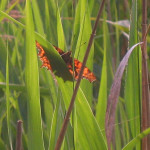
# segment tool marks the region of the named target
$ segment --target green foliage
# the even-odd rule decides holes
[[[38,65],[35,47],[35,44],[32,44],[35,42],[34,27],[32,13],[31,7],[30,0],[27,0],[26,3],[26,66],[25,70],[26,88],[27,97],[28,121],[28,150],[37,149],[43,150],[44,149],[44,145],[42,129],[41,122],[41,114],[40,103],[39,84]],[[32,52],[31,50],[32,48]]]
[[[98,11],[100,3],[98,0],[92,1],[84,0],[72,1],[58,0],[60,1],[50,0],[41,1],[37,0],[32,1],[28,0],[24,2],[18,1],[12,4],[5,0],[0,1],[0,29],[1,33],[0,38],[0,149],[15,149],[16,143],[16,128],[18,119],[23,121],[23,128],[22,145],[25,150],[43,150],[45,149],[54,150],[58,136],[73,93],[76,81],[72,81],[72,77],[69,72],[65,63],[61,57],[54,48],[53,45],[60,47],[63,51],[72,50],[72,58],[76,58],[82,62],[85,54],[88,43]],[[119,1],[117,4],[114,0],[106,4],[94,39],[86,66],[93,71],[97,78],[96,82],[92,83],[84,79],[81,82],[62,147],[65,150],[75,149],[80,150],[103,150],[107,149],[105,130],[105,117],[108,97],[113,80],[114,75],[121,60],[129,48],[138,43],[141,38],[141,15],[140,0],[133,0],[133,3]],[[112,149],[120,150],[121,149],[141,149],[141,139],[149,133],[149,129],[141,133],[140,129],[141,125],[140,119],[141,103],[141,53],[139,48],[136,48],[130,58],[126,72],[122,80],[122,85],[118,104],[116,111],[116,121],[113,125],[115,128],[113,135]],[[47,54],[53,69],[53,74],[44,68],[40,68],[42,63],[38,59],[35,44],[35,39],[43,46]],[[130,19],[130,29],[128,23]],[[148,35],[148,45],[150,41]]]

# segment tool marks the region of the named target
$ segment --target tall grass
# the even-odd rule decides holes
[[[56,1],[52,0],[38,1],[16,1],[15,3],[4,0],[0,2],[0,60],[0,149],[16,149],[17,120],[23,120],[22,139],[22,148],[31,150],[36,149],[42,150],[45,149],[54,150],[74,89],[77,81],[73,81],[65,63],[53,47],[54,44],[65,51],[72,50],[72,58],[76,58],[82,62],[84,57],[100,5],[100,1],[90,1],[86,0],[72,1],[66,1],[62,0]],[[91,83],[87,80],[83,79],[80,85],[62,146],[61,148],[66,150],[75,149],[97,150],[101,149],[104,150],[108,148],[119,150],[122,149],[141,149],[141,141],[146,135],[150,133],[149,129],[141,131],[142,72],[142,57],[140,47],[136,47],[133,51],[128,62],[127,68],[122,79],[120,94],[116,109],[112,110],[115,115],[114,122],[110,122],[109,125],[114,128],[110,145],[108,145],[107,140],[108,139],[105,127],[107,106],[109,105],[107,101],[116,71],[122,59],[130,48],[141,40],[141,27],[142,13],[140,0],[134,0],[131,2],[125,1],[113,1],[105,4],[105,8],[100,20],[86,65],[89,69],[93,71],[97,78],[95,82]],[[35,44],[36,39],[44,48],[48,54],[53,71],[53,74],[45,68],[39,68],[42,64],[38,59]],[[149,45],[149,35],[147,37]]]

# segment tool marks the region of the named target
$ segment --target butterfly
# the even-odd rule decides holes
[[[60,55],[66,64],[67,67],[70,73],[74,78],[76,80],[78,79],[80,70],[81,70],[82,64],[79,60],[75,59],[72,58],[71,55],[71,51],[65,52],[59,48],[53,45],[56,50]],[[41,67],[45,67],[49,70],[53,72],[50,62],[50,60],[49,60],[43,47],[36,41],[36,46],[39,52],[38,51],[38,55],[43,64],[42,65]],[[96,78],[93,72],[92,72],[86,67],[85,66],[82,76],[82,78],[84,78],[88,80],[90,81],[88,82],[92,82],[96,80]],[[74,64],[73,62],[74,61]]]

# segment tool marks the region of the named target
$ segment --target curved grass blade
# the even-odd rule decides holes
[[[122,150],[128,150],[133,149],[136,145],[137,144],[146,136],[149,134],[150,134],[150,128],[149,128],[145,130],[137,136],[126,145]]]
[[[135,47],[139,45],[140,44],[142,44],[142,42],[140,43],[138,43],[132,46],[128,51],[120,63],[120,64],[114,77],[114,79],[110,92],[108,99],[106,114],[105,125],[106,131],[106,135],[107,139],[108,149],[111,149],[111,142],[112,134],[114,127],[113,125],[115,121],[116,105],[117,107],[118,99],[119,95],[121,86],[121,81],[123,74],[123,73],[128,62],[128,60],[131,54]]]

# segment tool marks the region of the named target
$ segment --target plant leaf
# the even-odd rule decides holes
[[[133,139],[121,150],[128,150],[133,149],[136,145],[137,144],[147,135],[150,134],[150,128],[149,128],[145,130]]]
[[[28,100],[27,98],[28,106],[28,149],[31,150],[35,149],[36,150],[44,150],[43,134],[42,130],[41,111],[40,104],[39,85],[38,66],[37,55],[35,47],[35,40],[34,27],[32,13],[31,7],[30,0],[27,0],[26,3],[26,71],[26,82],[27,94]]]
[[[123,74],[123,73],[128,62],[128,60],[131,54],[135,47],[139,45],[140,44],[142,44],[142,42],[140,43],[138,43],[132,46],[128,51],[120,63],[119,67],[118,68],[114,77],[114,79],[110,92],[108,99],[106,114],[105,123],[106,134],[108,146],[108,149],[110,149],[111,145],[112,131],[113,133],[114,126],[113,126],[115,121],[116,105],[117,107],[118,99],[119,95],[121,86],[121,81]]]

